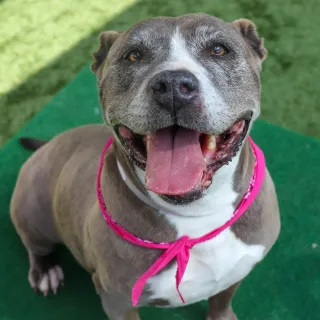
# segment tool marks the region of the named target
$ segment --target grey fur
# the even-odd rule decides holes
[[[99,49],[95,54],[92,69],[97,75],[100,99],[105,119],[111,125],[122,123],[137,133],[145,134],[176,123],[208,133],[220,133],[227,129],[238,119],[253,114],[252,122],[259,114],[260,87],[259,72],[266,52],[251,22],[241,20],[231,24],[210,16],[197,14],[174,18],[156,18],[139,23],[126,32],[104,32],[101,36]],[[56,137],[36,151],[22,167],[11,202],[11,215],[14,225],[29,253],[31,269],[44,270],[42,264],[47,264],[56,243],[64,243],[83,267],[90,272],[97,292],[100,296],[104,310],[111,320],[139,320],[138,310],[132,309],[130,298],[131,289],[136,280],[159,256],[160,252],[135,246],[118,237],[106,224],[100,212],[96,199],[95,182],[98,162],[101,150],[113,131],[98,124],[70,130]],[[106,156],[102,177],[102,191],[109,210],[116,221],[135,235],[157,242],[171,242],[177,238],[177,232],[164,216],[138,199],[121,179],[116,160],[120,161],[130,179],[141,192],[146,193],[120,143],[116,137],[114,145]],[[210,85],[220,102],[221,112],[217,112],[212,105],[207,105],[209,93],[201,91],[202,103],[200,111],[191,107],[174,117],[155,103],[147,90],[148,81],[157,73],[167,68],[178,68],[177,61],[173,60],[173,36],[179,34],[189,55],[202,68],[196,75],[202,85]],[[278,206],[272,181],[268,174],[261,192],[248,213],[232,227],[236,235],[245,242],[263,244],[269,250],[279,234]],[[230,320],[237,319],[231,308],[231,299],[237,284],[214,297],[210,298],[208,320]],[[240,198],[246,190],[253,167],[253,159],[247,141],[241,151],[241,160],[234,178],[236,191]],[[229,46],[233,53],[218,60],[210,60],[200,48],[210,48],[208,41],[213,38]],[[142,63],[134,65],[123,59],[124,55],[137,45],[144,47],[146,56]],[[143,294],[140,304],[167,305],[166,298],[156,301],[151,299],[148,287]]]
[[[135,26],[118,36],[111,47],[104,66],[99,72],[98,79],[101,103],[107,122],[112,125],[121,123],[141,134],[147,134],[161,128],[176,124],[207,133],[219,134],[226,130],[239,119],[247,115],[249,111],[253,113],[253,119],[257,118],[260,112],[260,79],[259,75],[262,59],[257,59],[257,52],[253,48],[251,44],[254,40],[251,34],[250,40],[242,30],[246,25],[238,21],[233,24],[224,22],[218,18],[202,14],[184,16],[176,18],[158,18],[145,21]],[[201,86],[200,92],[201,108],[187,107],[174,117],[155,102],[148,88],[149,83],[154,75],[164,70],[177,69],[171,64],[178,61],[176,56],[173,61],[171,55],[173,50],[171,41],[175,34],[179,34],[181,41],[185,43],[186,51],[204,72],[196,74]],[[229,48],[230,53],[222,57],[211,57],[208,53],[215,43],[222,44]],[[139,49],[142,55],[141,61],[131,63],[124,59],[125,54],[134,49]],[[211,92],[216,91],[219,98],[208,97],[208,88]],[[204,89],[204,83],[208,80],[211,86]],[[256,36],[257,47],[261,43],[261,39]]]

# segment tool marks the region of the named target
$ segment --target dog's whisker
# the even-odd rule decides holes
[[[104,124],[101,129],[101,133],[102,132],[108,127],[106,124]]]

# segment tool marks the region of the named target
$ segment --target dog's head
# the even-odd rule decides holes
[[[160,195],[169,201],[185,201],[197,199],[209,185],[216,170],[231,161],[247,135],[252,122],[258,117],[260,110],[260,77],[261,65],[267,53],[253,23],[245,19],[236,20],[232,23],[226,23],[215,17],[202,14],[195,14],[174,18],[160,17],[141,22],[125,32],[103,32],[100,37],[100,48],[94,55],[95,60],[91,67],[98,77],[99,94],[105,120],[114,130],[123,147],[136,165],[146,171],[146,185],[148,189]]]

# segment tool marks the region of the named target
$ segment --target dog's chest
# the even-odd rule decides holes
[[[260,245],[249,245],[245,244],[234,235],[230,230],[227,230],[216,238],[207,242],[196,246],[191,250],[190,259],[184,276],[180,286],[180,290],[187,304],[206,299],[228,288],[242,279],[248,274],[256,263],[262,259],[263,255],[264,247]],[[175,276],[177,266],[175,262],[171,267],[148,281],[149,287],[152,293],[151,300],[165,300],[172,306],[178,306],[183,305],[176,289]]]
[[[263,259],[265,246],[258,244],[246,244],[228,228],[221,233],[217,237],[193,247],[190,251],[190,257],[188,265],[180,286],[180,290],[187,304],[206,299],[217,294],[243,279],[252,269],[256,263]],[[178,207],[173,205],[166,204],[162,199],[150,193],[150,197],[165,209],[160,212],[167,217],[170,224],[177,230],[178,238],[186,235],[192,238],[200,237],[223,225],[233,216],[235,208],[234,204],[238,196],[233,187],[235,171],[239,160],[238,156],[231,161],[229,166],[222,167],[216,174],[212,184],[202,198],[188,205]],[[183,304],[176,289],[175,276],[178,264],[174,263],[167,269],[148,280],[149,302],[157,301],[168,302],[170,306],[179,306]],[[248,226],[241,232],[250,232],[250,223]],[[172,212],[178,212],[176,216],[165,211]]]

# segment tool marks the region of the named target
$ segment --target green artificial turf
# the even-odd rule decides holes
[[[320,203],[319,199],[320,191],[319,179],[320,175],[320,141],[293,133],[259,120],[254,126],[253,137],[265,152],[267,163],[277,187],[282,217],[282,230],[280,239],[269,255],[243,283],[234,299],[234,307],[241,320],[320,320],[319,310],[320,300]],[[45,298],[34,293],[27,282],[28,262],[26,252],[9,219],[9,202],[19,169],[30,153],[19,146],[16,136],[0,152],[0,251],[1,255],[0,272],[0,320],[70,320],[105,319],[100,304],[90,280],[90,276],[81,269],[65,249],[60,249],[62,265],[66,274],[65,285],[58,295]],[[19,134],[43,138],[49,138],[62,131],[83,124],[101,122],[94,77],[86,67],[80,74],[31,120]],[[149,308],[141,310],[142,320],[183,320],[196,320],[205,319],[206,303],[201,303],[180,309],[163,309]]]
[[[242,17],[250,18],[257,24],[259,32],[266,40],[266,46],[269,51],[269,57],[264,64],[262,102],[263,118],[276,124],[313,136],[320,137],[320,105],[319,100],[320,59],[320,33],[318,29],[320,12],[320,0],[303,1],[299,0],[176,0],[169,1],[159,0],[69,0],[65,1],[49,0],[0,0],[0,145],[20,129],[25,121],[29,119],[63,87],[74,77],[81,68],[91,60],[90,53],[97,48],[97,35],[103,30],[117,29],[124,30],[139,20],[149,17],[164,15],[174,16],[192,12],[203,12],[218,16],[229,21]]]

